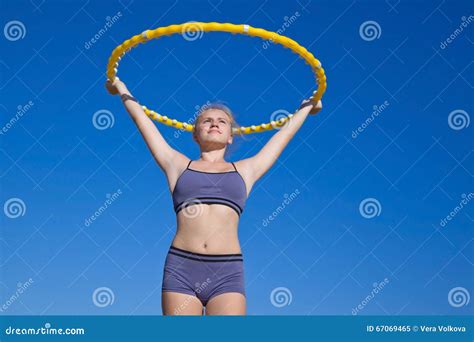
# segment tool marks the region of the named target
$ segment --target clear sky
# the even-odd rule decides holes
[[[269,172],[254,185],[240,222],[239,236],[243,252],[249,315],[323,315],[472,314],[473,272],[473,123],[469,122],[473,113],[473,3],[468,1],[183,1],[0,1],[2,33],[0,40],[0,127],[0,199],[4,209],[0,219],[0,314],[161,315],[161,282],[165,257],[177,226],[167,182],[118,98],[108,95],[104,87],[106,64],[114,47],[143,30],[192,21],[244,24],[282,32],[310,50],[325,67],[328,83],[321,113],[308,119]],[[118,74],[140,102],[162,114],[186,121],[207,101],[223,101],[234,110],[241,126],[266,122],[275,111],[293,111],[316,88],[310,68],[290,50],[245,36],[211,32],[196,36],[175,35],[141,45],[122,58]],[[276,131],[239,137],[229,151],[229,162],[255,154]],[[190,135],[157,123],[159,130],[173,147],[195,160],[200,152]]]

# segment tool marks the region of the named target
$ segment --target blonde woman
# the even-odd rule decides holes
[[[267,172],[299,129],[308,115],[317,113],[322,107],[320,100],[316,105],[305,99],[300,108],[293,116],[290,123],[278,130],[258,153],[251,157],[230,163],[224,160],[226,149],[232,143],[234,138],[232,128],[237,125],[229,108],[220,104],[211,104],[201,111],[195,122],[193,138],[200,148],[200,157],[196,160],[192,160],[170,146],[163,137],[154,123],[144,112],[141,106],[128,90],[123,82],[116,78],[113,83],[106,81],[106,87],[112,95],[119,94],[127,111],[135,123],[157,163],[166,175],[177,218],[177,230],[168,252],[165,263],[162,287],[162,310],[164,315],[203,315],[204,311],[208,315],[246,315],[246,298],[244,284],[243,258],[238,239],[238,228],[239,220],[252,187],[260,177]]]

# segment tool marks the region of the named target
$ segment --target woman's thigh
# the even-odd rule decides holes
[[[162,291],[162,309],[163,315],[203,315],[203,307],[201,301],[195,296],[187,294],[175,292],[167,291]]]
[[[246,315],[246,298],[243,294],[235,292],[229,292],[227,293],[220,294],[214,297],[209,300],[206,306],[206,315]]]

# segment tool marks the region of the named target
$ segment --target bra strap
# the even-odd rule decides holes
[[[189,169],[190,163],[191,165],[192,160],[190,160],[186,168],[187,169]]]
[[[233,166],[236,172],[237,171],[238,171],[235,166],[234,162],[231,162],[231,163]]]

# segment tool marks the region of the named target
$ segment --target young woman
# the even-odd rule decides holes
[[[308,115],[317,113],[322,107],[321,101],[315,104],[305,99],[288,124],[278,130],[258,153],[251,157],[230,163],[223,159],[227,146],[233,142],[232,128],[236,125],[231,111],[225,106],[217,104],[206,106],[196,119],[193,138],[200,147],[200,159],[192,160],[171,147],[162,136],[156,126],[129,92],[124,83],[117,78],[113,83],[106,81],[106,87],[112,95],[119,94],[126,109],[137,126],[153,156],[165,174],[167,179],[177,217],[177,231],[166,257],[162,288],[162,309],[164,315],[203,315],[204,306],[206,315],[246,315],[246,301],[244,285],[243,259],[238,238],[238,227],[240,215],[244,209],[245,202],[255,182],[267,172],[299,129]]]

